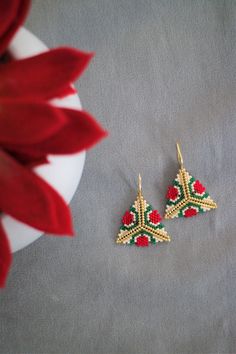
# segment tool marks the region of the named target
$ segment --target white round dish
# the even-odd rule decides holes
[[[33,170],[52,186],[57,190],[67,203],[69,203],[73,196],[79,184],[83,169],[85,160],[85,152],[77,154],[58,156],[49,156],[50,163],[45,165],[39,166]],[[9,239],[12,252],[15,252],[25,247],[40,237],[43,232],[28,226],[7,215],[3,214],[2,219],[3,225]],[[24,28],[21,27],[10,44],[9,49],[12,55],[17,59],[22,59],[48,50],[44,43],[30,32]],[[62,99],[56,99],[51,102],[58,106],[67,107],[77,109],[81,109],[81,106],[79,98],[77,94],[73,94]]]

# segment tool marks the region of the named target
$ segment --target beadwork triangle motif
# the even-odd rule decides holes
[[[191,217],[204,212],[217,208],[217,204],[212,200],[205,188],[200,181],[191,176],[185,169],[186,168],[181,168],[176,178],[171,186],[169,186],[166,197],[167,199],[167,203],[165,217],[167,219],[178,217]]]
[[[118,244],[122,244],[133,245],[144,247],[150,244],[156,244],[157,242],[170,241],[170,238],[166,231],[165,232],[164,225],[160,222],[161,218],[157,210],[154,210],[151,205],[148,204],[141,193],[139,193],[134,203],[131,207],[130,210],[125,213],[122,220],[123,225],[121,227],[116,241]]]

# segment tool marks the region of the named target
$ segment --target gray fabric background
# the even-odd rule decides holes
[[[89,69],[78,84],[83,106],[95,115],[110,132],[110,137],[88,153],[81,183],[71,205],[78,237],[72,240],[44,237],[14,256],[14,263],[9,279],[7,289],[0,294],[0,354],[143,354],[236,353],[236,239],[235,235],[236,115],[236,1],[152,0],[35,0],[26,26],[51,47],[66,44],[98,53]],[[145,198],[163,214],[166,189],[177,173],[175,142],[181,140],[186,167],[194,176],[204,182],[209,192],[219,205],[218,209],[195,218],[165,221],[166,228],[172,237],[172,243],[144,248],[116,246],[115,241],[122,215],[136,197],[137,175],[141,171]]]

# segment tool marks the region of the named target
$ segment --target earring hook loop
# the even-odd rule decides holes
[[[142,192],[142,179],[140,174],[139,172],[138,179],[138,192],[141,196]]]
[[[180,145],[177,141],[176,145],[177,151],[177,158],[181,168],[182,169],[184,168],[183,159],[182,153],[181,152]]]

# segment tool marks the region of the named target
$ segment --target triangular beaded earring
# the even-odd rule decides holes
[[[161,218],[157,210],[153,210],[152,206],[147,203],[143,196],[142,191],[141,181],[141,177],[139,174],[139,185],[137,198],[134,203],[129,210],[124,215],[122,221],[123,224],[120,229],[116,242],[119,244],[123,244],[140,246],[144,247],[149,245],[149,243],[156,244],[157,242],[170,241],[170,237],[165,230],[163,224],[160,222]]]
[[[169,219],[177,217],[191,217],[209,210],[217,208],[217,204],[214,202],[206,191],[206,189],[199,180],[197,180],[188,173],[184,167],[183,163],[183,159],[180,148],[179,144],[177,142],[177,156],[180,167],[179,171],[176,178],[171,186],[169,186],[166,197],[167,201],[165,216],[166,219]]]

